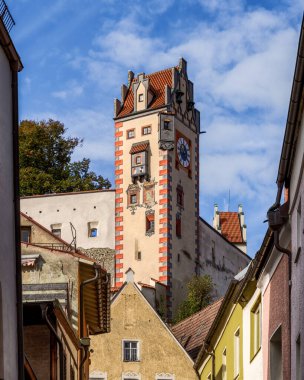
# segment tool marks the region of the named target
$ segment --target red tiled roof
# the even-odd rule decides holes
[[[215,318],[223,300],[223,297],[205,308],[182,321],[172,327],[171,329],[173,333],[176,338],[192,358],[195,361],[196,358],[204,341]]]
[[[131,148],[130,153],[131,154],[142,152],[148,149],[149,145],[149,141],[143,141],[145,142],[141,142],[133,144]]]
[[[241,228],[238,212],[220,212],[219,214],[221,231],[222,235],[228,240],[232,243],[243,243],[242,233]]]
[[[145,77],[150,79],[150,89],[154,95],[153,99],[150,105],[149,104],[149,109],[154,109],[159,107],[165,105],[165,85],[172,87],[172,67],[164,70],[147,75]],[[134,105],[134,96],[132,88],[132,84],[130,86],[121,110],[118,115],[118,117],[122,117],[128,115],[133,111]],[[132,83],[136,83],[138,79],[133,79]]]

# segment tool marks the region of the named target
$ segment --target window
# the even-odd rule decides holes
[[[137,341],[123,341],[123,360],[128,362],[139,361],[139,342]]]
[[[211,373],[207,376],[207,380],[212,380],[212,374]]]
[[[239,375],[240,369],[240,329],[237,329],[237,330],[234,335],[234,378],[235,378]]]
[[[139,261],[141,260],[142,254],[141,256],[141,251],[136,251],[135,254],[135,259]]]
[[[89,237],[97,237],[97,228],[91,228],[89,232]]]
[[[132,205],[137,204],[137,194],[131,194],[130,197],[130,202]]]
[[[250,346],[251,352],[251,359],[253,359],[256,354],[259,350],[261,346],[261,336],[262,332],[261,315],[261,300],[260,297],[254,306],[251,310],[251,342]]]
[[[283,379],[282,370],[282,342],[281,325],[275,332],[272,336],[270,340],[270,380],[281,380]]]
[[[127,130],[127,139],[130,139],[135,137],[135,129],[129,129],[131,130]]]
[[[182,233],[181,230],[181,215],[182,214],[178,213],[176,215],[176,236],[180,238],[181,238]]]
[[[60,238],[61,238],[61,229],[57,228],[53,229],[52,228],[52,233],[56,236]]]
[[[21,227],[21,240],[22,242],[26,242],[28,243],[30,242],[31,232],[31,227]]]
[[[138,96],[138,100],[139,102],[143,102],[144,100],[144,94],[139,94]]]
[[[141,156],[136,156],[136,164],[139,165],[140,165],[142,161],[141,160]]]
[[[299,335],[296,342],[296,380],[302,380],[302,379],[301,372],[302,374],[301,367],[301,346],[300,335]]]
[[[146,214],[146,235],[150,235],[154,233],[155,231],[155,215],[153,211],[147,211]]]
[[[142,127],[142,135],[146,135],[151,134],[151,126],[146,126]]]
[[[225,348],[222,355],[222,367],[221,371],[222,375],[222,380],[227,380],[227,369],[226,365],[227,361],[227,355],[226,348]]]
[[[164,120],[164,128],[165,130],[169,130],[170,128],[170,120]]]
[[[183,208],[184,206],[184,196],[183,187],[180,185],[178,185],[176,189],[177,195],[177,204],[178,206]]]

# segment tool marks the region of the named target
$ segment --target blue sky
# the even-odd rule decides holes
[[[227,0],[151,0],[147,2],[132,0],[6,0],[16,24],[11,33],[25,67],[20,76],[20,119],[28,118],[37,120],[51,118],[64,122],[70,136],[84,137],[84,144],[75,154],[75,158],[90,157],[93,170],[113,180],[113,99],[120,96],[120,85],[127,82],[127,70],[147,73],[176,65],[181,55],[187,60],[189,78],[194,82],[196,107],[201,111],[201,128],[208,132],[201,137],[201,165],[200,214],[211,224],[214,203],[218,203],[221,210],[227,210],[230,189],[230,211],[237,210],[238,202],[243,204],[248,233],[249,254],[253,256],[261,243],[266,227],[263,223],[268,207],[273,203],[276,192],[275,182],[286,119],[304,2],[300,0],[268,0],[261,1]]]

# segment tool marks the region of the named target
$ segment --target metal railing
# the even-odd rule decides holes
[[[15,24],[15,22],[11,14],[5,1],[4,0],[0,0],[0,16],[7,31],[10,32],[12,28]]]
[[[35,242],[34,244],[38,246],[39,246],[51,249],[66,251],[71,252],[69,251],[74,251],[73,247],[70,245],[66,245],[62,243],[45,243]]]

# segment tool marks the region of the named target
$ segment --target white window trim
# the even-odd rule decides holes
[[[138,360],[134,363],[142,361],[141,360],[141,341],[138,339],[130,338],[132,339],[123,339],[122,342],[122,362],[125,362],[124,357],[124,342],[137,342],[138,344]],[[128,363],[132,363],[134,361],[125,361]]]
[[[107,380],[107,372],[95,371],[91,373],[90,372],[89,379],[90,380]]]
[[[241,351],[240,346],[241,340],[240,331],[240,327],[239,327],[235,330],[234,335],[234,378],[237,378],[240,374],[240,359]],[[236,353],[236,338],[238,335],[238,354],[238,358],[237,358]],[[236,359],[237,361],[237,363],[236,363]],[[236,364],[238,365],[236,367]]]
[[[155,375],[155,380],[175,380],[175,376],[174,374],[164,373],[160,373]]]
[[[133,372],[123,372],[122,375],[122,380],[126,380],[131,379],[141,380],[141,375],[137,373]]]
[[[223,380],[227,380],[227,349],[226,346],[222,352],[222,368],[223,366],[223,359],[225,356],[225,375],[224,377],[222,372],[222,378]]]

